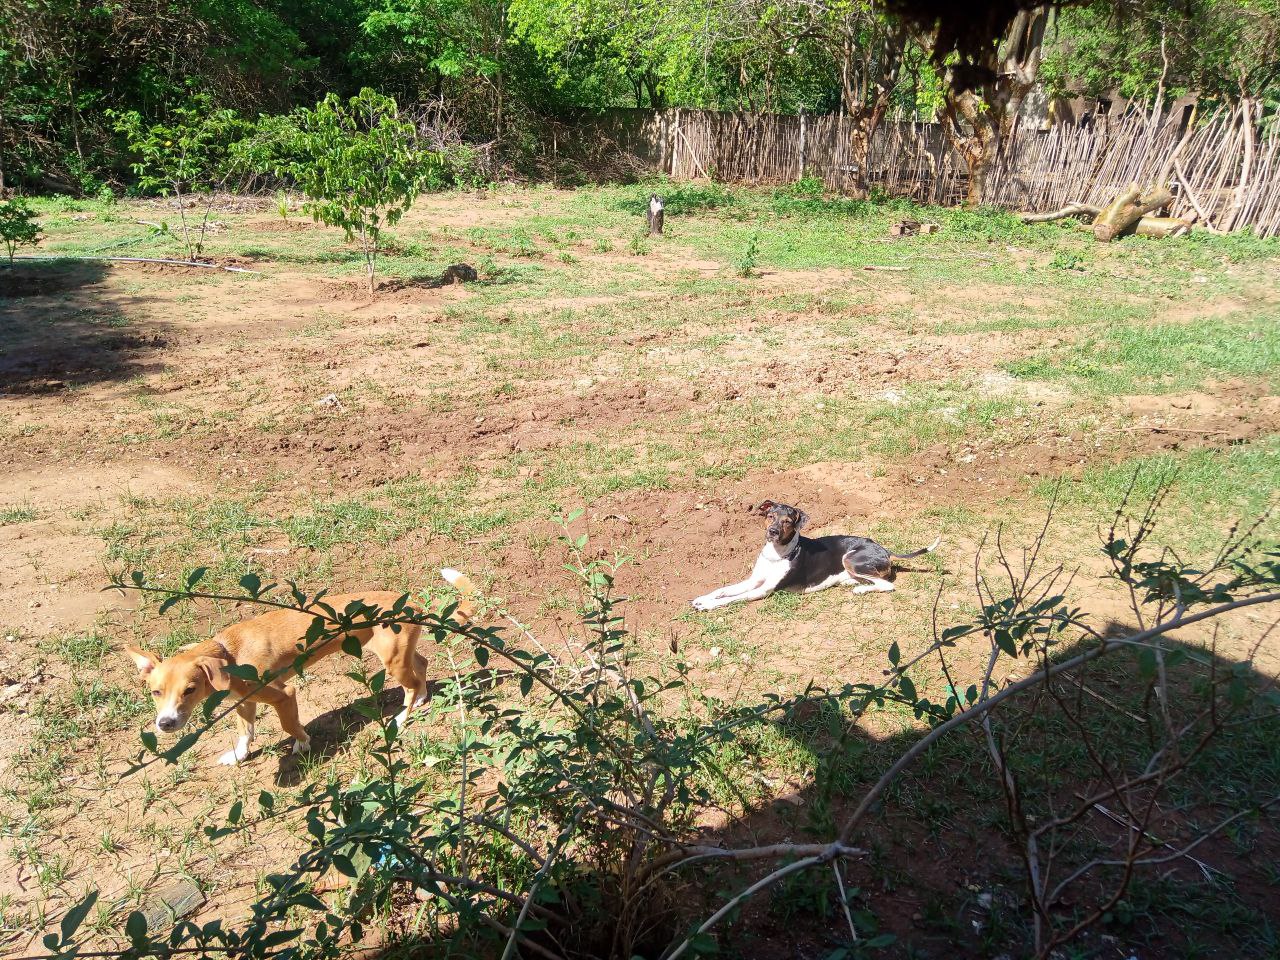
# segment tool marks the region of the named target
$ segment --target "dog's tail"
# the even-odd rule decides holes
[[[460,623],[465,625],[474,619],[476,607],[475,600],[479,593],[479,589],[467,575],[455,569],[445,568],[440,571],[441,575],[460,595],[460,600],[453,617]]]
[[[909,553],[901,554],[890,552],[890,556],[896,559],[909,559],[917,557],[933,552],[939,545],[941,541],[941,535],[928,546]]]

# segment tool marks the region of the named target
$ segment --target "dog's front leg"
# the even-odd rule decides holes
[[[738,583],[725,586],[695,599],[691,602],[695,610],[704,611],[727,605],[745,597],[747,593],[760,586],[761,581],[753,577]]]
[[[236,765],[247,757],[250,745],[254,739],[256,728],[257,705],[253,703],[242,703],[236,706],[238,735],[233,749],[226,752],[219,757],[218,763],[222,765]]]
[[[761,599],[773,593],[773,587],[766,582],[756,580],[734,585],[696,599],[693,603],[694,608],[704,612],[736,603]]]

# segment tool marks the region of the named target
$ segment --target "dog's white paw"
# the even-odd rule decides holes
[[[245,759],[249,752],[249,747],[253,737],[243,737],[238,738],[233,749],[229,750],[220,756],[218,760],[218,764],[232,766],[236,765]]]
[[[295,738],[295,742],[291,751],[293,755],[299,755],[309,752],[311,748],[311,742],[310,738]]]
[[[692,601],[692,605],[695,610],[702,612],[710,611],[721,605],[713,594],[709,594],[696,598]]]

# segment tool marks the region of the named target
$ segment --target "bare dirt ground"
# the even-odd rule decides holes
[[[617,575],[637,643],[657,657],[674,641],[689,653],[709,687],[735,696],[878,676],[888,642],[923,643],[941,575],[944,610],[965,604],[964,572],[985,530],[1002,521],[1030,530],[1047,509],[1046,485],[1064,478],[1095,492],[1108,468],[1152,457],[1212,457],[1258,448],[1274,466],[1280,411],[1271,369],[1211,369],[1173,384],[1132,377],[1122,389],[1018,372],[1027,357],[1080,357],[1100,327],[1067,316],[1088,289],[1062,290],[966,262],[942,285],[915,259],[904,274],[780,259],[739,278],[718,235],[689,229],[642,256],[622,252],[634,226],[609,216],[572,238],[570,194],[516,191],[425,200],[398,230],[442,262],[492,260],[481,284],[434,287],[410,266],[372,303],[360,293],[350,254],[329,230],[254,214],[224,215],[218,262],[250,264],[261,276],[146,265],[22,266],[0,277],[0,508],[9,512],[0,528],[1,769],[12,788],[0,892],[6,950],[26,953],[38,928],[90,884],[104,887],[103,902],[145,902],[189,876],[207,896],[195,918],[232,915],[252,898],[262,876],[305,842],[287,831],[233,850],[206,842],[200,827],[234,798],[341,770],[359,731],[343,664],[324,663],[302,691],[302,712],[320,748],[304,765],[280,754],[272,720],[254,758],[232,773],[209,767],[222,742],[204,744],[178,768],[130,770],[144,714],[131,665],[115,653],[126,641],[170,646],[244,615],[232,609],[197,609],[167,620],[137,609],[136,597],[102,592],[111,575],[137,566],[164,578],[204,562],[229,579],[249,570],[336,588],[434,589],[439,566],[463,567],[538,634],[557,635],[574,619],[549,507],[582,508],[593,551],[630,558]],[[817,532],[866,532],[904,550],[944,535],[945,548],[885,596],[824,595],[698,617],[687,607],[690,597],[743,576],[762,537],[753,506],[766,496],[804,506]],[[1192,327],[1227,314],[1279,315],[1276,260],[1203,268],[1230,288],[1208,300],[1180,279],[1160,320]],[[1103,617],[1118,609],[1096,555],[1096,524],[1108,514],[1083,492],[1055,520],[1054,559],[1083,566],[1085,597]],[[1185,540],[1220,529],[1254,500],[1236,492],[1176,533]],[[538,253],[515,252],[497,231],[527,230]],[[49,740],[50,713],[76,716],[75,733]],[[67,655],[69,636],[98,638],[90,656]],[[59,757],[49,770],[29,756],[33,742]],[[979,265],[1004,261],[998,245],[979,244]],[[1273,889],[1251,899],[1275,920]],[[1102,259],[1097,276],[1110,283],[1119,268]],[[1264,652],[1256,668],[1276,672],[1280,659]],[[42,789],[52,794],[35,809],[22,798]],[[1023,322],[992,319],[1012,303]],[[908,903],[897,922],[909,927],[918,908]],[[1042,264],[1049,254],[1030,248],[1021,259]]]

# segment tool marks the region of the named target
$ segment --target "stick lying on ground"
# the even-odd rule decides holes
[[[221,270],[231,272],[259,275],[261,272],[243,268],[196,261],[186,261],[156,258],[88,256],[67,255],[65,256],[21,256],[14,258],[19,260],[42,261],[49,261],[53,262],[62,261],[85,260],[161,264]]]

